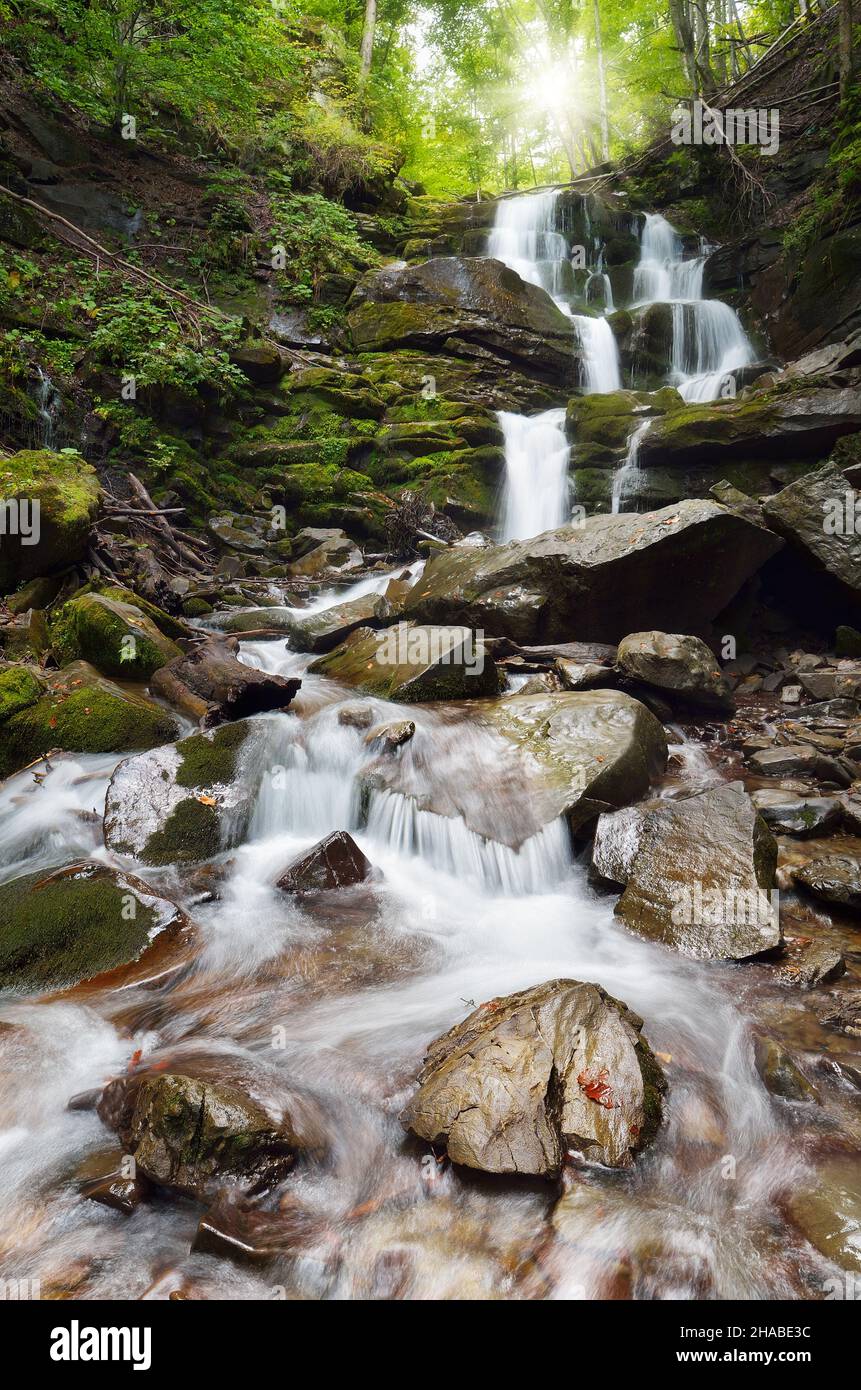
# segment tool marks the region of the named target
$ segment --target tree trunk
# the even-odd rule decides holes
[[[848,97],[854,74],[853,35],[853,5],[852,0],[839,0],[839,61],[840,93],[842,101]]]
[[[362,80],[366,80],[370,72],[372,62],[377,10],[377,0],[365,0],[365,8],[363,29],[360,54],[360,69]]]
[[[684,66],[693,96],[699,93],[699,86],[694,35],[689,12],[684,0],[669,0],[670,14],[674,32],[682,57]]]
[[[601,26],[600,0],[594,0],[594,19],[599,91],[601,135],[601,149],[603,162],[609,160],[610,153],[609,146],[609,127],[606,84]]]

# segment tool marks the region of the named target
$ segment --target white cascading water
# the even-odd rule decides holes
[[[515,270],[522,279],[545,290],[576,327],[581,351],[582,383],[585,393],[604,393],[621,389],[618,346],[605,316],[574,315],[565,296],[569,253],[566,238],[556,230],[558,189],[500,200],[494,226],[489,235],[487,254]],[[564,412],[553,410],[532,418],[499,411],[505,446],[505,484],[502,496],[500,528],[501,539],[525,539],[566,522],[569,504],[567,473],[569,451],[564,432]],[[606,313],[614,309],[609,279],[601,268],[592,274],[603,281]]]
[[[703,299],[703,276],[706,257],[704,248],[698,257],[684,259],[682,241],[673,225],[660,214],[646,214],[642,233],[640,261],[634,272],[633,293],[636,307],[659,302],[673,305],[672,322],[673,337],[671,381],[686,401],[706,402],[717,398],[729,374],[754,361],[753,349],[734,310],[720,301]]]
[[[628,504],[636,501],[639,472],[639,450],[641,441],[651,422],[647,419],[636,426],[629,437],[626,457],[622,466],[616,470],[613,479],[611,499],[611,513],[616,514],[629,509],[636,510],[636,506],[630,508]]]
[[[498,417],[503,432],[505,456],[505,481],[501,512],[500,536],[502,540],[525,539],[563,525],[569,516],[568,485],[569,446],[565,433],[565,410],[560,407],[531,417],[500,410]]]

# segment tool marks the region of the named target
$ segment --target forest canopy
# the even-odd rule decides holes
[[[194,132],[205,149],[264,163],[268,155],[293,159],[296,189],[308,186],[317,170],[326,192],[339,197],[354,179],[397,168],[433,193],[460,194],[478,190],[525,187],[570,177],[644,146],[667,122],[678,99],[714,92],[746,70],[808,6],[807,0],[682,0],[353,0],[77,0],[0,0],[4,47],[32,79],[96,120],[120,127],[125,116],[135,118],[139,137],[169,140]]]

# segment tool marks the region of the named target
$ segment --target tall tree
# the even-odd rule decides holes
[[[371,70],[377,15],[377,0],[365,0],[364,18],[360,54],[360,69],[363,80],[367,78]]]

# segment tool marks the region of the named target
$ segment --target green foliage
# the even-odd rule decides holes
[[[284,298],[296,303],[313,301],[320,278],[326,273],[347,273],[380,262],[374,249],[360,237],[354,216],[343,207],[320,194],[300,194],[289,191],[283,178],[275,176],[272,181],[271,203],[273,244],[284,246],[286,254]]]
[[[123,292],[99,306],[96,328],[91,338],[91,349],[96,360],[135,377],[137,387],[173,388],[185,395],[192,396],[202,388],[209,388],[222,400],[236,395],[245,385],[244,375],[229,362],[228,347],[239,339],[239,321],[225,321],[224,325],[208,324],[206,334],[195,340],[192,326],[183,322],[168,299],[149,294]]]

